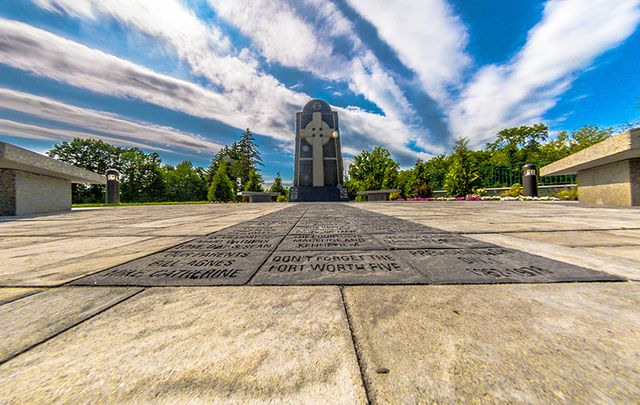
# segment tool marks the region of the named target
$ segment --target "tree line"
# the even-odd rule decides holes
[[[258,167],[263,165],[253,133],[247,128],[233,145],[224,147],[214,155],[209,168],[196,167],[189,161],[184,161],[176,165],[163,164],[157,153],[146,153],[139,148],[131,148],[112,145],[99,140],[78,138],[54,145],[46,154],[51,157],[103,175],[108,168],[116,168],[121,174],[120,188],[122,202],[175,202],[198,201],[239,201],[238,191],[263,191],[263,180]],[[91,203],[101,203],[105,202],[104,185],[72,184],[72,200],[74,204]],[[278,173],[270,190],[280,193],[284,198],[287,192]]]
[[[531,162],[544,165],[563,158],[608,138],[614,133],[614,129],[588,125],[574,131],[563,131],[551,140],[548,128],[544,123],[504,129],[499,132],[495,141],[488,143],[481,150],[471,150],[468,138],[461,138],[457,140],[450,154],[442,154],[425,161],[418,159],[412,169],[400,170],[398,163],[393,160],[388,150],[379,146],[370,151],[364,151],[355,157],[349,168],[346,183],[351,199],[362,199],[356,192],[366,190],[401,189],[404,198],[431,197],[434,190],[443,188],[451,196],[464,196],[472,194],[482,187],[501,187],[506,185],[497,180],[492,183],[488,177],[489,169],[501,168],[513,172],[514,177],[520,178],[522,165]]]

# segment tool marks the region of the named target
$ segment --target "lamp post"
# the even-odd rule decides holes
[[[537,183],[537,167],[534,163],[529,163],[523,166],[523,175],[522,179],[524,191],[524,196],[536,197],[538,196]]]
[[[114,169],[107,169],[105,174],[107,179],[106,190],[106,204],[120,204],[120,190],[119,186],[120,178],[120,174],[118,170]]]

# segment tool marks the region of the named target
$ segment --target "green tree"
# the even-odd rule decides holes
[[[475,158],[473,153],[468,147],[468,138],[459,138],[456,142],[447,174],[446,174],[444,186],[448,193],[453,196],[465,196],[471,194],[474,189],[480,185],[480,178]]]
[[[282,196],[286,196],[287,192],[283,185],[281,176],[279,172],[277,172],[272,185],[270,188],[270,192],[276,192],[280,194]]]
[[[378,146],[372,152],[364,151],[355,157],[353,162],[350,166],[348,172],[349,175],[348,186],[351,187],[353,192],[358,191],[388,189],[396,188],[398,180],[399,166],[391,157],[389,151],[382,147]]]
[[[227,167],[228,163],[225,162],[221,162],[218,169],[214,175],[208,191],[208,201],[221,201],[225,202],[235,200],[234,186],[227,174]]]
[[[69,142],[66,141],[55,145],[47,152],[48,156],[56,159],[85,169],[103,175],[108,168],[118,168],[120,148],[110,145],[100,140],[76,138]],[[104,202],[104,186],[92,184],[93,185],[81,184],[72,184],[72,199],[74,203],[99,203]]]
[[[487,149],[490,153],[492,158],[492,163],[499,165],[507,165],[520,164],[525,162],[537,160],[540,147],[542,143],[548,139],[548,127],[542,123],[532,125],[528,125],[504,129],[499,132],[495,141],[487,144]]]
[[[194,168],[190,161],[183,161],[176,166],[166,165],[163,168],[163,176],[166,188],[165,197],[166,201],[201,201],[207,199],[207,193],[206,180],[202,175],[202,170],[198,168]]]
[[[249,169],[248,179],[244,186],[244,191],[251,191],[260,192],[264,191],[262,186],[263,180],[261,176],[254,167]]]

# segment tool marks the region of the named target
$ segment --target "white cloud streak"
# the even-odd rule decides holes
[[[527,124],[542,120],[542,115],[554,106],[581,71],[590,66],[600,54],[620,44],[634,32],[640,20],[640,0],[550,0],[545,6],[542,20],[529,32],[526,44],[510,62],[504,65],[490,65],[482,68],[462,93],[460,99],[450,111],[450,124],[455,135],[469,137],[476,146],[492,138],[502,128]]]
[[[75,138],[86,139],[99,139],[105,142],[116,145],[149,149],[150,145],[129,140],[85,132],[52,128],[29,124],[22,123],[4,119],[0,119],[0,134],[20,138],[53,141],[68,141]],[[156,146],[152,148],[157,151],[172,152],[171,150],[160,148]]]
[[[85,129],[104,139],[108,136],[112,139],[119,139],[120,143],[125,142],[142,145],[146,148],[155,147],[174,147],[211,154],[216,152],[220,149],[221,145],[194,134],[188,133],[169,127],[146,123],[133,122],[109,113],[79,107],[67,104],[48,98],[8,89],[0,88],[0,107],[3,108],[28,114],[42,119],[60,122]]]
[[[468,36],[465,26],[445,0],[393,0],[348,0],[348,4],[375,27],[379,35],[396,53],[401,62],[416,73],[425,92],[442,105],[447,105],[451,99],[449,88],[460,85],[464,69],[470,64],[471,60],[464,50]]]

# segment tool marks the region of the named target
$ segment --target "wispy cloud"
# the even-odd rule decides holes
[[[123,146],[135,147],[148,149],[152,147],[147,144],[119,138],[107,136],[103,134],[97,134],[86,132],[52,128],[22,123],[4,119],[0,119],[0,134],[20,138],[53,141],[68,141],[75,138],[86,139],[99,139],[112,144]],[[172,152],[171,150],[162,148],[157,146],[152,146],[153,150],[168,152]]]
[[[221,145],[206,139],[199,135],[188,133],[172,128],[149,123],[133,122],[109,113],[79,107],[67,104],[48,98],[8,89],[0,88],[0,107],[6,109],[17,111],[47,120],[60,122],[92,132],[91,137],[107,140],[119,139],[119,144],[136,145],[142,145],[146,148],[153,148],[174,147],[211,154],[219,150]],[[62,136],[62,132],[57,133]],[[59,138],[49,138],[54,140]]]
[[[469,65],[471,60],[464,50],[468,37],[465,26],[445,0],[423,0],[419,1],[407,0],[348,0],[348,4],[373,25],[382,39],[395,51],[402,63],[416,73],[425,92],[442,105],[447,105],[451,97],[449,88],[460,86],[463,70]]]
[[[559,96],[565,92],[579,73],[593,63],[595,58],[609,49],[618,45],[634,32],[640,20],[640,0],[591,0],[587,2],[580,0],[550,0],[545,6],[542,20],[529,33],[525,47],[506,65],[490,65],[482,68],[463,92],[460,99],[451,110],[450,120],[454,135],[470,137],[477,146],[494,137],[497,131],[506,127],[526,124],[542,120],[542,115],[557,104]]]

